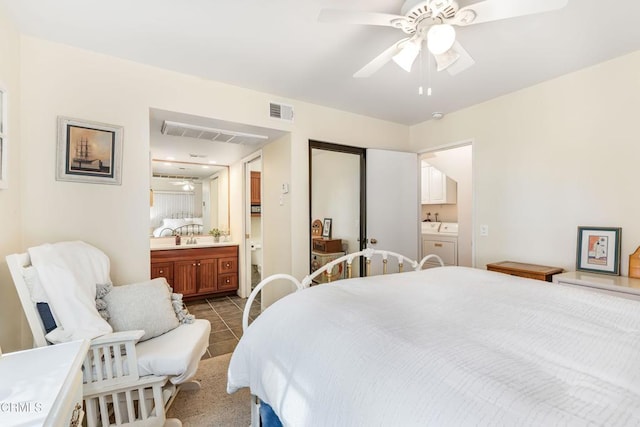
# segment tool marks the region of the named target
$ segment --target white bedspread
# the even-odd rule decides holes
[[[47,300],[58,324],[56,329],[47,335],[47,339],[52,342],[61,342],[82,339],[91,339],[112,332],[112,328],[99,314],[96,307],[96,284],[110,283],[110,265],[108,257],[100,250],[82,241],[70,241],[42,245],[34,247],[28,249],[32,264],[36,269],[40,283],[47,296]]]
[[[228,393],[244,387],[271,405],[286,426],[406,426],[423,425],[450,426],[473,425],[540,426],[557,425],[640,425],[640,302],[539,281],[463,267],[446,267],[415,272],[342,281],[314,287],[289,295],[268,308],[246,331],[232,356],[228,373]]]

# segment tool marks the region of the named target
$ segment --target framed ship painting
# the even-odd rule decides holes
[[[621,228],[617,227],[592,227],[578,226],[577,249],[577,256],[576,269],[581,271],[610,274],[613,275],[620,275],[620,258],[621,242],[620,238],[621,232]]]
[[[121,185],[121,178],[123,127],[65,117],[58,117],[57,164],[56,179],[62,181],[71,181],[89,183]]]

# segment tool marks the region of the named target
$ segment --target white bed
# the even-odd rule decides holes
[[[232,356],[228,373],[228,393],[249,386],[252,394],[269,403],[284,425],[297,426],[527,425],[640,425],[640,302],[573,288],[466,267],[441,267],[421,271],[345,280],[305,289],[281,299],[263,312],[247,329]]]

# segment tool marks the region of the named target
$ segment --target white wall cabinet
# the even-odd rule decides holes
[[[453,204],[457,203],[457,183],[439,170],[432,166],[423,165],[421,169],[421,204]]]

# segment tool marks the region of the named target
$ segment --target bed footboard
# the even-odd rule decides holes
[[[255,299],[259,292],[268,284],[273,281],[278,280],[288,280],[292,282],[297,287],[296,291],[303,289],[302,284],[294,277],[290,275],[286,274],[276,274],[268,277],[261,281],[253,290],[249,296],[245,305],[243,312],[242,322],[243,332],[247,329],[248,325],[249,315],[251,307]]]
[[[352,261],[360,256],[366,258],[366,275],[369,276],[371,272],[371,264],[373,257],[379,255],[382,261],[382,270],[384,275],[388,273],[387,263],[390,257],[396,258],[398,262],[398,272],[402,272],[405,264],[408,264],[413,271],[421,270],[426,262],[430,260],[435,260],[439,262],[440,266],[445,266],[442,260],[438,255],[432,254],[428,255],[418,262],[396,252],[368,248],[364,250],[342,256],[326,264],[312,273],[306,276],[300,281],[288,274],[277,274],[269,276],[260,282],[252,291],[248,298],[243,311],[242,323],[243,331],[248,327],[250,309],[257,295],[269,283],[276,280],[289,280],[297,287],[296,291],[310,287],[316,277],[324,274],[328,282],[332,281],[330,274],[334,267],[343,262],[347,263],[347,278],[352,278]]]

